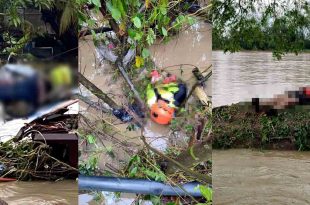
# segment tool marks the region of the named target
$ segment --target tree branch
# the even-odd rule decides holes
[[[138,102],[140,105],[143,111],[146,107],[138,92],[135,88],[135,87],[131,81],[125,70],[123,66],[122,60],[119,57],[116,61],[116,67],[118,68],[126,82],[129,86],[130,88],[133,92],[135,96],[135,97],[138,101]]]
[[[207,184],[211,184],[212,182],[212,177],[207,175],[201,174],[197,172],[193,171],[177,161],[167,156],[156,149],[152,147],[146,142],[146,139],[142,132],[142,134],[141,137],[140,137],[144,144],[147,148],[163,158],[173,165],[181,170],[182,170],[193,177]],[[183,160],[184,159],[180,160],[183,161]]]
[[[115,103],[113,99],[112,99],[106,94],[96,86],[80,73],[78,71],[78,78],[80,83],[84,86],[91,92],[100,99],[102,100],[112,108],[115,109],[119,109],[120,107]]]

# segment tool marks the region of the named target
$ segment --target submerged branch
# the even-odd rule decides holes
[[[144,109],[145,111],[145,105],[141,97],[140,96],[140,95],[136,89],[134,85],[131,81],[124,68],[122,62],[123,61],[119,59],[116,61],[116,65],[119,70],[121,73],[126,82],[129,86],[133,93],[134,93],[135,97],[139,103],[143,111]]]
[[[187,168],[190,168],[202,162],[205,162],[211,159],[212,151],[212,149],[208,146],[206,141],[203,142],[198,144],[197,144],[189,148],[185,151],[180,154],[174,161],[181,162],[182,165]],[[174,162],[170,162],[172,161],[168,162],[167,173],[170,174],[176,172],[179,167],[174,164]]]
[[[177,161],[173,159],[162,153],[148,144],[145,137],[142,132],[141,139],[146,147],[153,152],[163,158],[169,162],[167,163],[171,163],[176,167],[183,171],[187,174],[190,175],[195,178],[207,184],[211,184],[212,182],[212,177],[207,175],[201,174],[197,172],[193,171]]]
[[[119,106],[115,103],[113,99],[112,99],[105,93],[96,86],[80,73],[78,73],[79,82],[84,86],[91,92],[100,99],[102,100],[112,108],[117,109],[115,108],[119,108]]]

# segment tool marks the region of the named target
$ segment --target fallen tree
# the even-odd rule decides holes
[[[235,105],[218,107],[213,109],[213,148],[256,148],[271,149],[294,150],[310,150],[310,115],[309,108],[305,106],[296,106],[290,109],[280,110],[275,115],[268,116],[264,113],[257,113],[249,106],[238,104],[233,104]]]

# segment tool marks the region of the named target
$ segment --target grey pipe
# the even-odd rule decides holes
[[[168,185],[163,183],[149,180],[145,179],[133,179],[125,178],[94,176],[82,176],[80,175],[78,179],[79,187],[80,190],[96,190],[112,192],[123,192],[127,193],[148,194],[153,195],[176,196],[187,196],[189,195],[195,197],[200,197],[202,196],[199,190],[194,188],[200,184],[197,182],[191,182],[180,186],[180,187]]]

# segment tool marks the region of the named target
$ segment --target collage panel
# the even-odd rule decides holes
[[[211,122],[212,69],[211,65],[212,37],[211,25],[206,20],[207,2],[147,1],[132,0],[132,1],[103,2],[99,5],[85,5],[84,20],[80,33],[79,48],[80,115],[79,132],[79,204],[212,204],[212,166],[210,133],[211,129]]]
[[[76,92],[78,83],[75,76],[78,69],[78,58],[77,23],[75,18],[67,19],[63,17],[69,12],[76,12],[68,10],[70,6],[69,2],[59,1],[0,1],[0,102],[1,106],[0,123],[0,205],[56,204],[78,204],[78,185],[76,180],[78,176],[78,138],[76,131],[78,124],[78,100],[72,96]]]
[[[292,204],[303,205],[310,204],[309,174],[310,152],[310,0],[175,0],[16,0],[6,1],[0,0],[0,205],[63,205],[68,204],[97,205],[149,205],[232,205]]]
[[[310,203],[309,177],[310,143],[309,115],[310,95],[310,57],[309,52],[310,44],[310,28],[309,1],[292,1],[283,0],[279,1],[213,1],[215,6],[213,10],[213,50],[212,54],[213,72],[213,121],[212,125],[213,141],[213,170],[214,204],[284,204],[297,204],[304,205]]]

